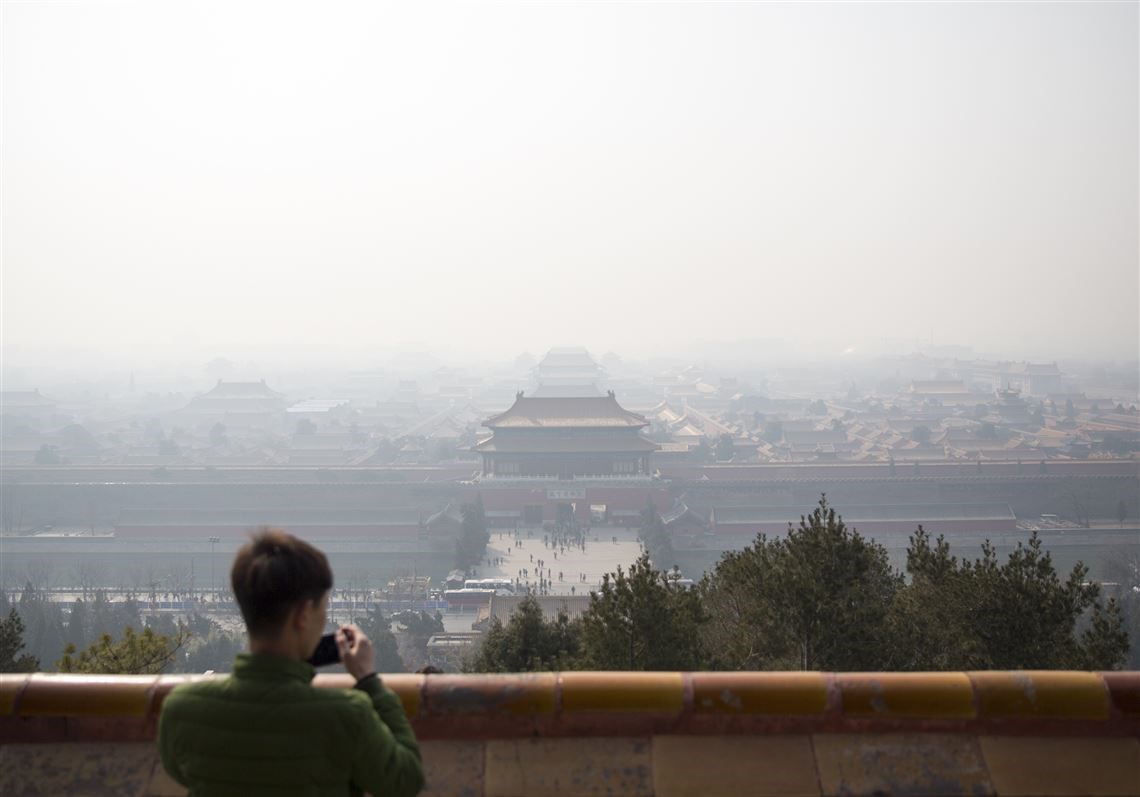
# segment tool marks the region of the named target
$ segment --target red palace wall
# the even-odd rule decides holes
[[[907,477],[915,475],[913,462],[899,460],[892,475],[889,463],[816,464],[812,463],[799,464],[711,465],[673,464],[663,463],[659,468],[663,477],[694,481],[706,478],[711,481],[774,481],[819,478],[868,478]],[[985,478],[1040,475],[1040,462],[1027,460],[1021,464],[1014,462],[983,462],[980,475],[976,462],[921,462],[916,475],[927,477],[936,476],[971,477],[980,476]],[[1137,469],[1135,463],[1130,461],[1048,461],[1044,473],[1057,476],[1135,476]]]
[[[199,540],[214,536],[229,540],[235,539],[246,540],[252,528],[247,524],[221,525],[201,525],[189,524],[167,525],[116,526],[114,535],[119,539],[144,539]],[[282,524],[283,530],[305,539],[316,540],[381,538],[391,540],[417,540],[421,530],[417,525],[404,526],[365,524],[320,525]]]
[[[522,513],[527,506],[543,506],[543,522],[553,522],[557,519],[558,505],[563,504],[574,504],[575,520],[584,525],[591,524],[590,506],[605,505],[608,512],[635,513],[643,510],[651,496],[658,511],[664,511],[672,505],[673,499],[665,488],[656,486],[586,487],[570,482],[563,486],[555,486],[551,483],[533,487],[501,487],[482,485],[466,494],[463,501],[474,501],[477,495],[481,496],[485,511],[489,513],[516,511],[520,513],[517,522],[522,525]],[[517,519],[491,515],[488,520],[492,527],[513,527]],[[621,515],[616,519],[610,521],[636,523],[636,515]]]
[[[983,520],[937,520],[922,522],[923,528],[932,534],[971,532],[984,533],[1010,531],[1017,531],[1016,518]],[[784,535],[788,528],[788,523],[772,522],[744,523],[717,524],[713,530],[720,536],[738,536],[749,539],[753,538],[759,533],[763,533],[771,537]],[[883,521],[854,522],[846,524],[866,537],[880,535],[908,535],[913,533],[920,522],[912,520],[885,520]]]

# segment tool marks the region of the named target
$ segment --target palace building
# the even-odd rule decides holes
[[[658,446],[640,434],[650,424],[644,417],[621,407],[611,390],[607,395],[596,397],[526,397],[520,391],[510,409],[485,421],[483,425],[492,431],[492,436],[481,441],[473,449],[482,455],[481,479],[554,479],[561,480],[630,478],[647,480],[650,476],[649,456]]]
[[[477,487],[492,523],[500,526],[575,521],[582,524],[610,523],[636,525],[640,511],[651,497],[658,506],[668,506],[671,500],[662,484],[653,478],[650,457],[658,446],[641,435],[648,423],[644,417],[621,407],[612,391],[603,396],[565,397],[526,397],[520,391],[510,409],[483,422],[493,433],[474,447],[483,459]]]

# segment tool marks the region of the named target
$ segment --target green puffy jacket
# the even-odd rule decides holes
[[[305,662],[281,657],[239,654],[231,676],[178,686],[164,701],[159,726],[159,746],[164,767],[176,781],[188,787],[191,795],[349,795],[366,791],[377,797],[412,797],[424,784],[419,747],[397,696],[375,677],[366,678],[351,690],[316,688],[310,684],[316,670]]]

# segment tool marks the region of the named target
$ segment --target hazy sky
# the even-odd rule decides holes
[[[117,352],[143,347],[225,355],[230,344],[420,345],[508,353],[578,343],[621,352],[694,341],[766,337],[824,340],[838,350],[888,338],[963,343],[1016,356],[1138,356],[1138,7],[1136,3],[742,4],[304,4],[7,2],[3,3],[3,333],[6,352],[59,347]]]

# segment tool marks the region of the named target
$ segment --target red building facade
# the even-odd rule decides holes
[[[612,391],[604,397],[526,397],[520,392],[510,410],[486,420],[483,425],[492,430],[492,436],[478,443],[474,449],[482,455],[481,479],[550,479],[561,480],[627,478],[650,478],[649,456],[658,446],[640,435],[649,422],[644,417],[620,407]]]
[[[492,525],[505,526],[574,521],[583,524],[636,525],[638,514],[652,495],[657,505],[668,506],[671,500],[663,486],[652,478],[650,456],[658,447],[640,434],[649,423],[643,416],[620,407],[612,391],[605,396],[569,397],[526,397],[520,392],[511,408],[483,423],[493,434],[474,447],[483,456],[478,489]]]

